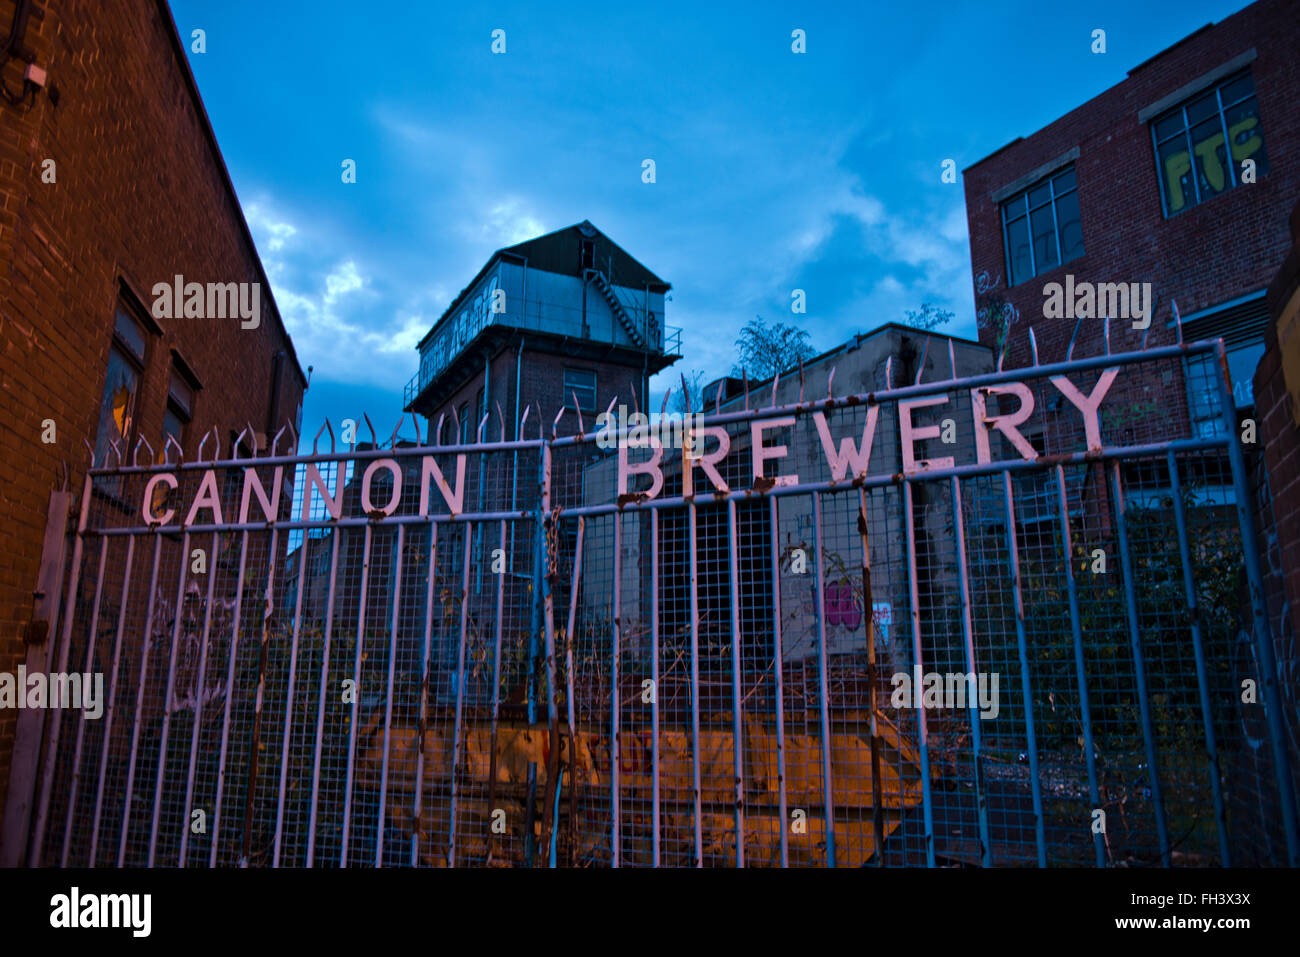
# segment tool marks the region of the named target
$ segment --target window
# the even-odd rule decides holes
[[[191,420],[193,415],[194,388],[179,369],[173,365],[166,408],[164,412],[163,429],[163,449],[165,450],[168,435],[173,437],[178,445],[184,448],[185,428]]]
[[[1071,166],[1043,179],[1003,203],[1001,208],[1009,285],[1015,285],[1083,255],[1084,251],[1075,169]]]
[[[458,411],[460,431],[459,440],[460,444],[469,444],[472,431],[470,415],[470,408],[468,402],[461,404]]]
[[[1265,350],[1264,336],[1270,320],[1263,290],[1183,319],[1183,333],[1186,341],[1222,338],[1225,344],[1227,363],[1235,411],[1240,414],[1254,407],[1253,377]],[[1203,353],[1187,357],[1185,365],[1189,407],[1194,432],[1199,438],[1224,434],[1225,427],[1221,417],[1219,393],[1220,372],[1216,355]]]
[[[591,412],[596,412],[596,372],[589,370],[578,370],[565,368],[563,380],[564,400],[566,405],[576,397],[577,407],[580,411]]]
[[[1267,173],[1267,162],[1259,121],[1257,102],[1251,74],[1246,71],[1229,78],[1154,119],[1151,126],[1157,169],[1165,216],[1173,216],[1239,184],[1244,160],[1254,160],[1256,176]]]
[[[139,390],[147,359],[147,335],[141,326],[123,306],[119,305],[116,317],[95,443],[95,463],[102,466],[105,462],[115,441],[123,463],[128,465],[132,444],[135,440]]]

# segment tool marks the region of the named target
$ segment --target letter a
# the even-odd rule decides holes
[[[352,159],[345,159],[341,165],[343,171],[341,175],[342,182],[346,184],[356,184],[356,162]]]
[[[806,53],[806,34],[804,30],[796,28],[792,31],[791,36],[793,41],[791,45],[792,52],[798,54],[802,54]]]

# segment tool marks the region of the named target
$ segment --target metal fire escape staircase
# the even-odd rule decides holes
[[[612,286],[601,270],[588,268],[584,270],[584,279],[594,284],[604,297],[613,313],[637,348],[642,349],[647,348],[645,337],[616,295]]]

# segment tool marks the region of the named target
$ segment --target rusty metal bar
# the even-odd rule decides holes
[[[248,532],[244,531],[242,535],[235,593],[236,597],[232,627],[225,696],[226,700],[224,712],[217,777],[217,787],[214,810],[209,866],[216,866],[218,850],[229,732],[234,691],[234,679],[241,629],[242,601],[248,543]]]
[[[693,500],[688,503],[690,567],[689,574],[690,602],[690,645],[692,729],[692,770],[694,813],[694,867],[703,867],[702,856],[703,839],[702,830],[700,739],[698,630],[699,621],[698,604],[698,579],[696,506]]]
[[[733,758],[735,798],[734,810],[736,834],[736,867],[745,867],[745,860],[744,751],[744,739],[742,734],[740,677],[741,661],[740,646],[741,640],[740,617],[740,580],[737,566],[738,540],[739,534],[736,502],[732,499],[728,504],[728,551],[732,618],[731,641],[733,727]]]
[[[816,605],[820,722],[820,747],[822,762],[823,807],[827,866],[834,868],[836,864],[834,793],[830,750],[831,742],[829,712],[829,685],[827,677],[826,650],[826,622],[821,504],[819,494],[814,491],[812,497],[816,563]]]
[[[122,639],[128,605],[127,601],[132,575],[135,537],[128,538],[127,555],[123,566],[124,571],[110,677],[104,716],[105,725],[101,748],[95,806],[91,830],[91,842],[88,866],[94,868],[97,854],[105,782],[111,747],[113,721],[116,710],[115,706]]]
[[[310,868],[314,865],[316,831],[318,820],[319,782],[324,731],[325,702],[329,693],[328,676],[332,646],[335,591],[341,534],[337,530],[332,536],[330,579],[323,640],[322,659],[319,686],[318,710],[313,760],[312,788],[308,827],[306,866]]]
[[[462,587],[460,596],[461,608],[457,669],[456,674],[456,696],[453,741],[453,762],[451,770],[449,817],[448,867],[456,867],[456,816],[458,791],[457,785],[460,772],[463,704],[465,679],[465,651],[468,627],[469,603],[469,584],[471,561],[471,545],[472,525],[466,525],[465,530]]]
[[[77,733],[70,778],[71,780],[60,863],[61,867],[67,867],[73,825],[79,790],[81,759],[86,723],[84,712],[78,723]],[[89,675],[93,661],[98,628],[101,595],[103,586],[109,540],[105,537],[101,541],[91,619],[88,635],[86,659],[84,674]]]
[[[915,671],[924,673],[924,655],[922,641],[916,551],[916,539],[912,482],[905,480],[903,485],[909,596],[909,611],[912,627],[912,663]],[[928,746],[928,730],[926,713],[924,707],[916,707],[921,766],[925,850],[927,866],[934,867],[936,863],[935,858],[931,771]]]
[[[773,617],[773,658],[775,697],[775,714],[777,738],[777,760],[780,857],[781,867],[788,867],[788,837],[790,825],[787,801],[785,728],[784,719],[783,655],[781,597],[781,556],[778,515],[779,501],[773,497],[769,502],[769,518],[771,542]]]
[[[1093,811],[1102,810],[1093,737],[1093,727],[1088,693],[1083,640],[1077,586],[1073,568],[1074,558],[1070,520],[1067,507],[1066,483],[1063,466],[1056,465],[1059,528],[1062,536],[1063,568],[1066,579],[1081,719],[1084,733],[1085,757],[1089,781],[1089,790]],[[1092,827],[1096,865],[1103,868],[1106,863],[1105,835],[1096,828]]]
[[[1142,725],[1148,777],[1162,863],[1166,868],[1171,865],[1171,851],[1160,779],[1155,740],[1155,729],[1146,677],[1145,660],[1141,645],[1142,639],[1136,593],[1135,572],[1127,533],[1126,504],[1121,481],[1119,462],[1113,462],[1110,479],[1127,610],[1131,649],[1133,654],[1134,674]]]
[[[390,752],[394,684],[397,649],[398,625],[401,594],[405,525],[398,525],[396,536],[396,552],[390,635],[384,726],[384,742],[382,759],[379,798],[379,812],[376,847],[376,867],[383,866],[384,837]]]
[[[611,812],[611,866],[617,869],[620,865],[621,839],[620,774],[621,770],[619,696],[620,589],[621,579],[621,515],[616,514],[613,518],[613,575],[611,649],[611,778],[610,802]]]
[[[363,657],[364,634],[372,537],[372,526],[368,523],[365,528],[362,563],[352,686],[352,706],[348,725],[349,735],[347,765],[345,781],[343,818],[340,853],[340,867],[346,866],[350,833],[352,790],[354,772],[359,701],[361,693],[361,668]]]
[[[423,829],[422,820],[423,804],[425,752],[428,727],[428,709],[432,624],[436,571],[437,547],[437,525],[429,522],[430,538],[425,602],[426,610],[422,651],[417,753],[415,770],[410,862],[412,867],[418,864],[419,844]],[[497,657],[499,661],[499,639]],[[494,716],[496,703],[494,696]]]
[[[1021,674],[1021,686],[1025,712],[1026,730],[1032,801],[1035,818],[1035,837],[1038,866],[1045,868],[1047,864],[1044,813],[1042,799],[1038,749],[1034,713],[1019,556],[1019,548],[1015,507],[1011,476],[1004,472],[1004,505],[1007,517],[1006,531],[1009,566],[1011,574],[1016,622],[1017,647]]]
[[[126,784],[124,794],[124,807],[117,862],[117,868],[123,868],[130,829],[130,819],[136,763],[149,657],[148,650],[148,638],[152,629],[162,538],[162,534],[155,534],[146,623],[139,650],[140,662],[134,718]]]
[[[215,562],[218,553],[219,537],[215,532],[210,541],[210,552],[213,564],[207,567],[208,585],[206,596],[203,627],[200,650],[200,660],[195,689],[194,706],[195,715],[191,733],[191,743],[187,775],[186,795],[183,807],[185,818],[178,857],[178,867],[185,867],[188,840],[191,830],[189,823],[193,813],[192,804],[197,767],[199,734],[202,722],[203,706],[206,689],[205,680],[216,573]]]

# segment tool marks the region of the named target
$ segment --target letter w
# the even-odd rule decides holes
[[[837,451],[830,433],[824,413],[820,411],[814,413],[814,421],[834,480],[839,481],[845,478],[851,465],[853,477],[863,475],[868,470],[871,449],[879,413],[879,406],[874,404],[868,407],[860,451],[850,436],[843,438]]]

